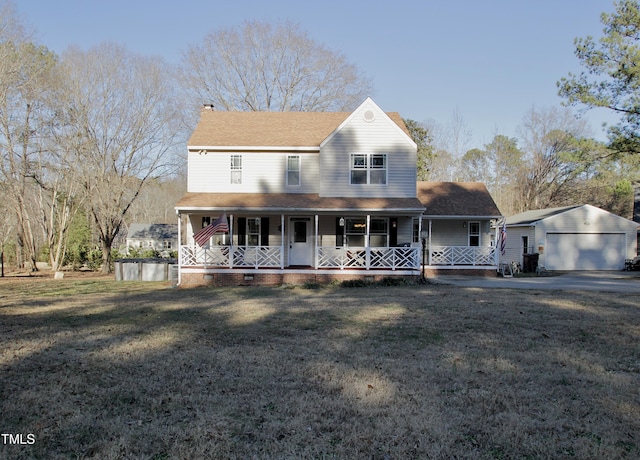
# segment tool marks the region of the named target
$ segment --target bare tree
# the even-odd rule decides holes
[[[103,254],[102,272],[107,274],[111,269],[111,248],[128,212],[149,180],[165,173],[165,169],[171,162],[172,149],[176,143],[178,114],[173,99],[174,90],[165,63],[159,59],[143,57],[129,52],[122,46],[104,43],[85,52],[78,49],[71,49],[63,55],[62,66],[65,82],[64,93],[60,99],[60,117],[59,136],[65,140],[69,155],[65,159],[67,166],[75,169],[82,184],[86,206],[94,222]]]
[[[81,185],[76,173],[76,168],[65,167],[65,160],[68,156],[64,144],[55,143],[56,138],[55,131],[49,137],[54,142],[49,142],[50,150],[44,150],[40,153],[35,170],[35,177],[38,184],[36,191],[36,198],[40,225],[49,257],[49,263],[52,271],[58,271],[62,267],[67,251],[67,238],[69,227],[75,215],[79,211],[83,199]]]
[[[521,199],[525,209],[543,208],[548,206],[561,204],[561,198],[579,177],[583,162],[579,159],[582,154],[580,140],[584,137],[588,130],[586,122],[575,117],[570,110],[554,108],[538,109],[534,107],[525,116],[520,129],[526,164],[521,182]]]
[[[468,148],[471,138],[471,132],[459,109],[455,108],[446,124],[441,124],[433,120],[427,120],[421,124],[429,133],[432,152],[428,159],[424,176],[425,180],[436,181],[454,181],[465,179],[465,175],[461,168],[462,158]]]
[[[16,256],[18,269],[27,267],[36,271],[36,241],[34,231],[33,212],[26,199],[35,189],[33,163],[42,147],[42,135],[43,127],[48,121],[48,111],[45,103],[49,77],[55,65],[55,56],[43,46],[39,46],[29,41],[10,4],[5,3],[0,5],[0,179],[5,183],[5,199],[10,202],[16,216]]]
[[[208,34],[200,44],[191,46],[184,55],[182,70],[183,83],[194,108],[204,103],[210,103],[220,110],[259,111],[334,111],[351,110],[371,93],[372,86],[369,80],[363,77],[354,65],[348,63],[343,55],[330,50],[312,40],[296,25],[288,22],[275,25],[259,22],[247,22],[241,27],[222,30]]]
[[[461,165],[463,156],[467,151],[472,137],[472,132],[458,107],[452,113],[449,120],[444,129],[444,142],[446,150],[451,154],[454,162],[451,166],[452,172],[449,180],[453,181],[463,179],[463,173],[461,169]]]
[[[128,222],[147,223],[177,223],[177,217],[175,211],[175,203],[176,197],[182,196],[187,190],[186,176],[175,176],[171,177],[155,178],[148,183],[144,190],[142,190],[139,198],[132,206],[129,216]]]

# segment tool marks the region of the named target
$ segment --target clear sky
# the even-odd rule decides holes
[[[580,71],[579,63],[574,55],[574,38],[601,34],[600,13],[614,11],[612,0],[405,0],[385,1],[227,0],[14,0],[24,22],[35,30],[38,41],[60,54],[71,44],[86,48],[104,41],[122,43],[131,50],[145,55],[160,55],[177,64],[187,46],[199,42],[211,31],[238,25],[247,20],[275,21],[290,20],[296,22],[316,41],[344,55],[374,82],[375,91],[371,96],[384,111],[398,111],[403,118],[447,124],[455,110],[463,117],[473,136],[470,147],[481,147],[497,133],[513,136],[525,113],[532,107],[560,106],[562,100],[557,96],[556,81],[571,71]],[[594,137],[604,140],[601,123],[610,118],[602,110],[586,114],[591,123]]]

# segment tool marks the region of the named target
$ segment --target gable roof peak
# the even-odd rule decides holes
[[[345,124],[346,120],[363,111],[370,110],[375,119],[386,118],[401,132],[407,136],[408,141],[412,142],[409,132],[400,116],[396,112],[384,113],[369,96],[354,112],[254,112],[220,111],[213,110],[209,107],[204,107],[200,114],[200,119],[187,143],[189,149],[200,149],[210,147],[249,147],[263,148],[267,147],[318,148],[330,137]]]
[[[372,122],[381,117],[387,121],[400,134],[404,137],[405,141],[417,149],[417,144],[412,140],[410,133],[403,120],[397,112],[384,112],[375,102],[371,97],[367,97],[354,111],[350,113],[342,123],[329,135],[322,141],[321,146],[327,143],[339,132],[347,125],[353,121],[356,117],[361,116],[365,122]]]

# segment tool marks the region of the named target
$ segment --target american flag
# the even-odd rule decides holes
[[[506,250],[506,246],[507,234],[506,223],[503,223],[503,224],[500,235],[500,245],[501,255],[505,256]]]
[[[224,214],[215,220],[209,225],[205,227],[193,235],[194,240],[200,247],[204,247],[208,242],[211,237],[216,233],[224,233],[229,231],[226,213],[222,213]]]

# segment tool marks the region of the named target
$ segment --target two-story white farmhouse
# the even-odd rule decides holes
[[[423,223],[426,207],[418,197],[416,177],[416,146],[398,113],[384,113],[370,98],[353,112],[231,112],[203,109],[200,120],[188,143],[188,191],[175,206],[180,217],[186,216],[186,228],[179,229],[186,237],[180,249],[179,266],[180,285],[210,284],[268,284],[368,277],[372,279],[390,276],[419,276],[423,257],[422,242],[431,241],[432,215]],[[466,240],[469,211],[446,218],[457,220],[456,231],[466,236],[456,239],[464,246],[492,246],[489,219],[500,216],[496,208],[472,222],[474,237]],[[213,235],[204,246],[194,243],[192,235],[221,216],[226,216],[229,231]],[[487,269],[495,265],[494,250],[478,264]],[[475,259],[466,258],[465,266],[475,265]],[[443,265],[454,263],[447,259]]]

